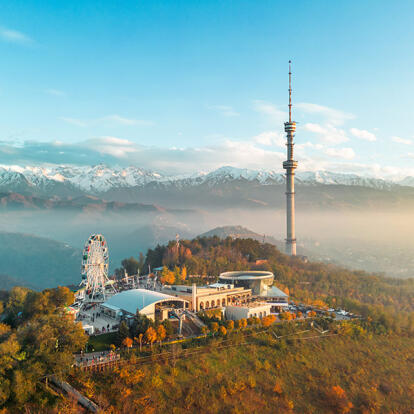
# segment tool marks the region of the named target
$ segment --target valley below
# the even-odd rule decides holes
[[[280,250],[284,251],[285,223],[283,175],[255,172],[224,167],[207,175],[175,179],[159,178],[158,174],[137,170],[127,170],[136,180],[102,166],[84,170],[80,176],[71,176],[70,180],[52,178],[41,171],[31,170],[31,175],[15,172],[13,178],[3,172],[0,178],[0,229],[2,240],[0,252],[0,280],[5,289],[17,283],[40,289],[58,284],[78,284],[82,247],[91,233],[103,233],[108,242],[110,257],[110,273],[117,269],[124,258],[138,255],[179,235],[180,239],[192,238],[207,232],[223,237],[250,237],[275,244]],[[414,202],[414,188],[377,180],[325,173],[309,175],[302,173],[297,186],[296,212],[298,252],[311,260],[337,264],[351,269],[384,274],[390,277],[408,278],[414,276],[414,260],[411,253],[411,247],[414,224],[411,213]],[[38,264],[41,257],[47,258],[47,270]],[[25,271],[20,271],[21,263],[26,264]],[[68,263],[62,269],[58,270],[61,263]]]

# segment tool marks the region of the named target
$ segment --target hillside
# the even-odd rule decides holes
[[[255,240],[242,238],[234,239],[230,237],[224,240],[214,235],[213,237],[202,237],[191,240],[181,240],[178,255],[175,246],[175,241],[171,241],[168,245],[160,246],[148,250],[145,265],[153,268],[163,265],[174,267],[175,265],[186,266],[188,274],[199,275],[211,275],[218,276],[222,272],[234,270],[270,270],[276,275],[276,284],[289,289],[292,300],[310,302],[315,301],[322,301],[329,307],[343,306],[357,313],[362,313],[377,320],[386,320],[391,319],[402,326],[406,327],[410,324],[409,313],[414,311],[414,278],[408,279],[389,278],[360,271],[353,271],[336,265],[313,262],[306,262],[297,257],[288,256],[282,253],[273,245]],[[267,263],[256,265],[256,259],[266,259]]]
[[[312,320],[294,319],[273,324],[249,318],[245,326],[230,326],[212,316],[203,336],[169,344],[145,344],[144,348],[120,349],[123,363],[114,369],[98,373],[74,368],[71,354],[84,346],[86,339],[82,330],[60,314],[63,305],[71,302],[74,296],[65,288],[36,293],[20,288],[0,293],[0,307],[5,307],[5,324],[0,324],[0,347],[5,357],[0,359],[0,379],[5,385],[0,401],[5,407],[4,413],[27,412],[76,413],[79,408],[64,398],[58,398],[45,387],[36,387],[38,378],[53,372],[65,378],[81,392],[100,406],[103,411],[114,414],[128,414],[133,412],[160,413],[272,413],[277,412],[282,414],[411,413],[414,401],[414,358],[414,280],[389,279],[319,263],[306,263],[298,258],[286,256],[270,244],[251,239],[223,239],[213,236],[181,241],[177,251],[175,240],[148,250],[143,267],[150,265],[186,266],[189,274],[217,274],[222,271],[240,269],[268,269],[274,272],[277,286],[290,291],[290,297],[296,301],[322,306],[346,307],[363,318],[347,321],[332,319],[330,314]],[[111,337],[114,344],[121,344],[125,331]],[[221,324],[218,335],[213,329],[215,319]],[[267,259],[265,263],[256,266],[256,258]],[[59,336],[59,343],[48,339]]]
[[[188,358],[180,358],[181,347],[175,350],[176,357],[167,362],[159,362],[155,359],[151,364],[140,364],[134,355],[129,355],[130,363],[114,372],[109,371],[98,375],[84,374],[71,378],[72,382],[108,412],[115,414],[125,414],[133,412],[170,413],[189,413],[201,412],[209,414],[224,413],[336,414],[357,413],[387,414],[392,413],[413,413],[414,393],[412,386],[414,379],[414,360],[411,356],[414,350],[412,338],[393,336],[370,336],[363,332],[360,336],[349,334],[318,339],[304,340],[289,338],[276,341],[271,333],[247,339],[240,333],[234,333],[223,339],[219,338],[206,346],[204,354]],[[286,330],[274,328],[278,335],[287,334]],[[234,345],[247,340],[252,344],[246,346]]]
[[[95,210],[101,212],[114,213],[156,213],[166,211],[163,208],[153,205],[138,203],[127,203],[112,201],[106,201],[94,196],[84,195],[72,198],[41,198],[41,197],[10,192],[11,193],[0,193],[0,208],[4,210],[49,210],[64,211],[85,212]]]
[[[245,239],[250,238],[257,241],[262,242],[266,242],[276,245],[280,251],[284,243],[270,236],[264,234],[262,235],[255,232],[243,226],[238,225],[236,226],[220,226],[199,235],[200,238],[207,237],[207,238],[215,236],[221,239],[225,239],[229,237],[236,239],[237,238],[243,238]]]
[[[0,274],[0,290],[9,290],[12,288],[16,286],[24,286],[30,288],[34,288],[34,286],[28,281],[21,280],[17,278],[8,276],[4,274]]]
[[[38,289],[42,289],[59,285],[64,285],[78,283],[80,279],[80,271],[81,251],[73,248],[67,244],[48,239],[26,234],[0,232],[0,274],[10,275],[9,277],[0,279],[4,289],[17,285],[22,285]]]

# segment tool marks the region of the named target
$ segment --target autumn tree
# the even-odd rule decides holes
[[[49,299],[50,305],[52,305],[55,309],[58,308],[69,305],[73,303],[75,299],[74,294],[68,287],[64,287],[60,286],[55,289],[53,289],[49,290],[50,294]]]
[[[122,341],[122,345],[127,348],[131,348],[133,344],[133,340],[131,338],[127,337]]]
[[[224,337],[225,336],[227,335],[227,330],[224,326],[220,326],[219,329],[219,334]]]
[[[217,322],[211,322],[210,325],[210,330],[213,334],[213,335],[218,332],[219,326]]]
[[[275,384],[274,389],[273,387],[273,392],[274,392],[279,395],[281,395],[283,392],[282,387],[280,381],[277,381]]]
[[[161,345],[161,342],[165,339],[166,335],[166,331],[165,327],[161,324],[157,327],[157,339]]]
[[[187,279],[187,269],[185,265],[181,268],[180,279],[183,281]]]
[[[331,387],[326,393],[326,403],[331,409],[333,413],[344,414],[349,413],[353,407],[353,404],[348,399],[345,391],[338,385]]]
[[[139,344],[140,348],[140,352],[142,352],[142,342],[144,334],[142,333],[140,333],[138,337]]]
[[[174,283],[179,283],[181,280],[181,270],[178,266],[174,266],[173,275],[174,273]]]
[[[154,328],[153,328],[150,326],[145,333],[145,337],[147,341],[151,346],[151,349],[153,344],[157,339],[157,333]]]
[[[269,315],[262,318],[262,324],[264,327],[268,327],[273,324],[276,320],[276,317],[273,315]]]
[[[227,330],[233,330],[234,328],[234,321],[232,320],[227,320],[226,322],[226,326]]]
[[[175,276],[174,272],[170,271],[167,266],[163,266],[163,268],[161,274],[161,283],[166,284],[174,284],[175,282]]]
[[[173,336],[174,332],[173,326],[172,325],[169,319],[165,319],[161,324],[164,326],[166,334],[166,338],[170,338]]]

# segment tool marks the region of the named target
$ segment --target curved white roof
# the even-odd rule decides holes
[[[177,301],[186,302],[183,299],[173,296],[168,295],[158,292],[142,289],[131,289],[116,294],[109,298],[103,305],[104,306],[108,305],[117,307],[131,314],[135,314],[137,309],[141,312],[147,307],[153,304],[161,302],[170,301]]]

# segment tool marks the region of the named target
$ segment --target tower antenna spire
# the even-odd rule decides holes
[[[286,171],[286,212],[287,228],[286,249],[286,253],[290,255],[296,255],[295,221],[295,188],[294,183],[295,169],[297,168],[298,162],[294,160],[294,138],[296,127],[296,123],[292,119],[292,101],[291,97],[292,93],[291,80],[291,60],[289,60],[289,121],[284,124],[287,137],[287,160],[283,162],[283,167]]]
[[[291,80],[291,74],[292,76],[291,67],[291,60],[289,60],[289,106],[289,123],[293,122],[292,121],[291,113],[292,111],[292,104],[291,97],[292,93]]]

